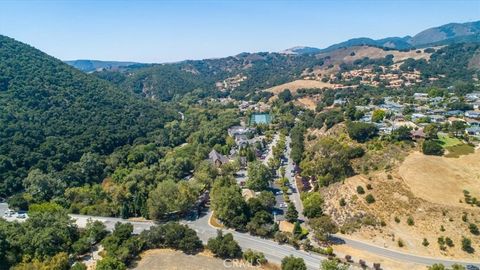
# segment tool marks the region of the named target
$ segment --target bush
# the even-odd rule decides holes
[[[114,258],[108,256],[104,258],[97,262],[96,266],[96,270],[125,270],[127,269],[124,263]]]
[[[210,250],[217,256],[221,258],[239,258],[242,254],[241,249],[237,242],[233,239],[233,235],[230,233],[223,235],[223,231],[219,230],[218,229],[216,238],[211,238],[208,240],[207,247]]]
[[[429,246],[429,241],[425,238],[424,237],[422,244],[422,245],[426,247]]]
[[[451,238],[447,237],[445,239],[445,244],[450,247],[453,247],[454,245],[454,244]]]
[[[375,200],[372,194],[368,194],[365,198],[366,202],[369,204],[371,204],[375,202]]]
[[[396,223],[400,223],[400,219],[396,216],[395,216],[394,220]]]
[[[367,184],[366,186],[368,190],[372,190],[373,188],[371,184]]]
[[[346,202],[344,198],[341,198],[339,201],[339,205],[343,207],[346,205]]]
[[[267,260],[262,252],[257,252],[250,249],[249,249],[243,253],[243,259],[252,264],[253,265],[259,265],[264,264],[268,261]]]
[[[415,224],[414,221],[413,217],[410,216],[409,218],[408,216],[407,223],[409,226],[413,226]]]
[[[399,247],[404,247],[404,243],[402,239],[398,239],[397,243]]]
[[[462,239],[461,244],[462,242],[462,250],[468,253],[472,253],[474,252],[474,248],[471,245],[471,240],[468,238],[463,236]]]
[[[479,235],[480,233],[480,232],[477,225],[473,223],[470,223],[469,225],[469,229],[471,233],[475,235]]]
[[[361,186],[357,186],[356,190],[358,194],[365,194],[365,191],[363,187]]]
[[[322,260],[320,267],[321,270],[345,270],[349,269],[348,265],[342,264],[335,260]]]
[[[431,140],[425,140],[423,144],[422,145],[422,152],[426,155],[436,155],[440,156],[443,155],[444,151],[442,147],[437,141]]]
[[[301,258],[297,258],[291,255],[290,256],[283,258],[281,264],[281,269],[284,270],[306,270],[307,268],[305,263],[303,259]]]

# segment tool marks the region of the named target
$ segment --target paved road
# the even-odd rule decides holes
[[[282,259],[286,256],[292,255],[303,258],[309,269],[318,269],[321,261],[326,258],[316,254],[311,254],[301,250],[297,250],[290,246],[286,245],[281,245],[271,240],[257,237],[244,233],[237,232],[232,230],[225,230],[232,233],[235,239],[244,250],[249,249],[256,250],[264,253],[267,259],[272,262],[280,264]],[[447,266],[450,266],[455,263],[466,264],[471,264],[480,267],[480,261],[475,262],[459,261],[419,256],[385,248],[359,241],[350,239],[342,235],[333,235],[341,240],[347,245],[359,250],[363,250],[382,257],[390,258],[395,260],[426,265],[431,265],[437,263],[441,263]],[[108,229],[112,230],[116,222],[130,222],[134,227],[134,233],[138,233],[149,228],[155,224],[152,222],[133,222],[118,218],[99,217],[78,215],[71,215],[76,221],[78,227],[84,227],[88,219],[97,220],[104,222]],[[216,230],[207,223],[211,213],[209,213],[194,221],[183,221],[182,223],[187,225],[196,231],[201,240],[206,243],[209,238],[216,236]],[[368,265],[372,266],[373,262],[367,262]]]
[[[303,258],[309,269],[318,269],[319,264],[324,257],[314,254],[310,254],[304,251],[296,250],[292,247],[287,245],[280,245],[272,240],[264,239],[246,234],[228,230],[233,234],[235,239],[243,249],[251,249],[263,252],[267,259],[275,263],[280,263],[282,258],[289,255]],[[344,241],[346,245],[350,246],[357,249],[367,251],[380,256],[402,261],[427,265],[431,265],[435,263],[440,263],[449,266],[455,263],[466,264],[471,264],[480,267],[480,261],[473,262],[459,261],[418,256],[384,248],[360,241],[350,239],[342,235],[334,235]],[[71,215],[79,227],[84,227],[89,219],[98,220],[104,223],[110,231],[117,222],[130,222],[134,227],[134,233],[139,233],[155,225],[152,221],[142,222],[134,222],[119,218],[103,217],[79,215]],[[196,231],[201,240],[205,242],[211,237],[216,236],[216,230],[208,224],[209,214],[207,214],[194,221],[183,221],[182,223],[186,224]],[[0,204],[1,215],[7,209],[6,204]],[[370,265],[374,262],[367,262]]]
[[[223,230],[232,233],[235,239],[239,244],[243,250],[250,249],[263,252],[268,260],[274,263],[281,264],[281,260],[285,257],[291,255],[303,258],[309,269],[318,269],[320,262],[324,258],[315,254],[310,254],[304,251],[299,250],[287,245],[281,245],[271,240],[255,237],[245,233],[237,232],[233,230]],[[107,229],[112,230],[117,222],[130,222],[134,227],[134,233],[138,234],[144,230],[146,230],[155,225],[153,222],[133,222],[119,218],[102,217],[78,215],[71,215],[71,216],[79,227],[85,227],[89,219],[102,221],[107,227]],[[181,223],[185,224],[196,231],[200,239],[206,244],[209,238],[216,236],[217,230],[209,225],[208,222],[211,213],[207,213],[194,221],[182,221]]]
[[[419,256],[398,251],[385,248],[367,243],[361,241],[350,239],[342,235],[333,235],[342,241],[347,245],[351,247],[356,249],[366,251],[375,254],[379,256],[393,259],[398,261],[402,261],[409,262],[426,265],[431,265],[437,263],[441,263],[447,266],[451,266],[451,265],[456,263],[465,265],[468,264],[474,265],[480,268],[480,261],[469,261],[453,260],[443,259],[428,257]]]
[[[294,204],[299,214],[298,215],[299,219],[305,221],[305,218],[303,214],[303,207],[300,196],[300,193],[296,184],[294,177],[292,177],[292,172],[294,169],[293,160],[292,160],[290,155],[291,151],[291,147],[290,146],[291,140],[290,136],[286,136],[286,156],[288,160],[287,159],[286,172],[286,176],[290,183],[291,187],[295,188],[290,196],[290,199]]]

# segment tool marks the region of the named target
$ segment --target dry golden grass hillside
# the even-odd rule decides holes
[[[365,175],[358,175],[348,178],[342,183],[337,183],[321,190],[325,200],[325,211],[346,230],[354,231],[350,237],[385,247],[425,256],[471,260],[478,260],[478,255],[480,251],[480,237],[474,235],[468,230],[469,223],[474,223],[480,226],[480,208],[461,203],[464,189],[468,189],[472,195],[478,197],[480,190],[479,186],[480,156],[479,152],[456,159],[426,156],[418,152],[413,152],[405,158],[403,163],[387,172],[379,171]],[[461,249],[462,236],[470,237],[473,247],[477,250],[472,255]],[[455,244],[442,250],[438,242],[438,237],[449,237]],[[374,196],[375,202],[370,204],[366,202],[365,197],[369,194]],[[357,193],[357,186],[362,186],[366,192],[362,194]],[[339,202],[342,197],[346,202],[346,206],[340,206]],[[428,246],[423,245],[424,237],[429,242]],[[376,222],[376,226],[367,225]],[[400,247],[399,242],[404,246]]]

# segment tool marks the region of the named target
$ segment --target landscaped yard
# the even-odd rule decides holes
[[[440,142],[444,148],[452,147],[453,146],[462,144],[462,140],[461,142],[458,138],[448,136],[448,134],[440,133],[438,134],[438,138]]]
[[[470,145],[461,143],[462,144],[449,147],[445,148],[449,151],[448,152],[445,156],[446,157],[458,158],[459,156],[464,155],[470,154],[474,153],[474,147]]]
[[[474,153],[474,147],[470,145],[463,143],[460,139],[453,137],[451,137],[447,134],[443,133],[439,133],[438,136],[438,140],[441,144],[443,148],[447,150],[449,152],[444,156],[447,157],[454,158],[458,158],[459,156]]]

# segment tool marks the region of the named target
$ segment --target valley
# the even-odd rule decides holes
[[[147,269],[228,269],[232,268],[298,270],[394,269],[467,270],[478,269],[480,246],[480,75],[480,21],[435,26],[412,36],[377,39],[355,38],[322,49],[300,46],[277,52],[246,52],[227,57],[148,64],[137,61],[59,60],[25,43],[0,34],[0,269],[104,270]],[[249,265],[224,265],[233,261]]]

